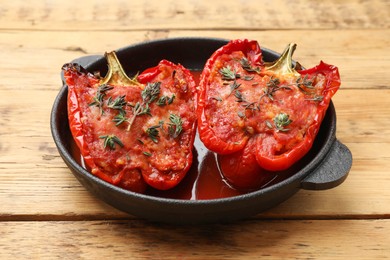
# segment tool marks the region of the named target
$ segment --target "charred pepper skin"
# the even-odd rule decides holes
[[[70,130],[87,166],[92,173],[103,180],[115,185],[135,192],[144,193],[149,186],[156,189],[165,190],[172,188],[179,184],[191,167],[193,157],[192,152],[196,129],[196,88],[194,80],[190,72],[180,64],[176,64],[163,60],[155,67],[148,69],[133,79],[129,78],[125,73],[114,52],[105,54],[109,67],[107,75],[103,78],[90,73],[77,64],[66,64],[62,67],[68,88],[68,114]]]
[[[198,90],[198,129],[200,138],[207,148],[217,153],[220,167],[224,176],[230,184],[238,188],[250,189],[259,187],[272,179],[275,172],[287,170],[308,153],[312,146],[332,97],[336,92],[341,84],[338,69],[321,61],[319,65],[307,70],[298,70],[293,67],[292,55],[297,45],[290,43],[278,60],[268,63],[263,61],[261,49],[256,40],[233,40],[213,53],[206,63],[205,67],[201,75]]]

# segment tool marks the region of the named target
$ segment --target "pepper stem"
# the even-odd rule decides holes
[[[292,57],[297,45],[294,43],[290,43],[285,49],[281,56],[275,61],[274,62],[266,63],[265,66],[265,70],[268,71],[272,71],[273,73],[280,74],[291,74],[299,76],[299,74],[294,68],[292,62]]]
[[[135,80],[128,77],[124,71],[122,66],[119,61],[114,51],[106,53],[105,52],[105,57],[107,61],[108,65],[108,71],[105,77],[101,80],[100,84],[116,85],[120,85],[124,86],[127,85],[137,85],[141,84],[139,83]]]

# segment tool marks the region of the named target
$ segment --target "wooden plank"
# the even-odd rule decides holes
[[[153,259],[258,259],[263,257],[270,259],[388,259],[390,252],[390,237],[387,232],[390,228],[390,220],[354,220],[304,221],[299,220],[281,221],[248,221],[230,224],[223,224],[203,226],[175,226],[154,224],[140,221],[132,220],[128,221],[32,222],[0,222],[0,259],[80,259],[112,258]]]
[[[228,39],[245,38],[258,40],[262,46],[281,52],[289,42],[295,42],[299,45],[293,57],[307,67],[315,66],[321,60],[338,66],[342,80],[342,88],[361,89],[372,88],[389,89],[390,73],[381,73],[383,69],[390,67],[390,29],[382,30],[355,30],[351,31],[339,30],[322,30],[252,31],[152,31],[120,32],[84,32],[74,31],[68,32],[0,31],[0,45],[2,49],[0,53],[0,59],[5,62],[0,63],[0,74],[4,80],[0,81],[0,89],[22,89],[27,88],[58,90],[60,86],[59,72],[63,64],[81,56],[99,54],[133,44],[155,39],[159,39],[179,37],[216,37]],[[365,65],[368,61],[373,61],[368,69]]]
[[[389,28],[390,6],[388,1],[384,0],[362,1],[336,1],[338,0],[315,2],[307,0],[291,1],[286,0],[270,1],[257,1],[253,0],[241,1],[227,0],[203,1],[175,1],[171,0],[149,1],[130,1],[112,0],[109,5],[104,5],[98,1],[80,1],[76,3],[72,1],[49,1],[42,0],[34,1],[34,5],[27,4],[22,0],[4,1],[0,9],[0,29],[18,29],[25,28],[31,30],[95,30],[114,31],[156,29],[242,29],[247,30],[284,29],[303,29],[314,28],[319,29],[362,28]]]

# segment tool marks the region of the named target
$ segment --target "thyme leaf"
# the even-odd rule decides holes
[[[89,106],[95,106],[99,107],[101,116],[104,113],[103,108],[104,99],[107,94],[105,93],[108,91],[112,89],[113,89],[113,87],[106,84],[103,84],[98,87],[95,97],[93,98],[93,102],[90,103]]]
[[[144,115],[146,114],[151,116],[151,111],[149,105],[151,103],[158,98],[159,93],[160,95],[160,90],[161,82],[155,82],[153,83],[147,83],[147,84],[144,89],[141,93],[141,96],[143,101],[142,103],[138,102],[133,106],[133,116],[128,120],[127,120],[129,124],[127,130],[128,131],[130,131],[132,125],[136,117],[140,115]]]
[[[260,102],[262,98],[266,96],[272,101],[274,101],[274,94],[276,91],[284,89],[291,90],[291,88],[287,86],[280,86],[280,80],[277,78],[271,77],[269,81],[267,83],[265,88],[263,89],[264,93],[260,98]]]
[[[172,138],[176,138],[179,136],[183,129],[182,128],[182,123],[183,125],[182,118],[178,115],[174,114],[170,114],[169,118],[170,122],[168,128],[168,133]]]
[[[148,152],[144,151],[143,154],[149,157],[153,155],[152,154]]]
[[[230,84],[230,87],[231,93],[235,90],[239,88],[239,87],[242,85],[236,82],[238,81],[234,80],[234,82]]]
[[[265,122],[266,126],[270,129],[274,128],[273,127],[271,122],[267,120],[265,120]]]
[[[176,98],[175,94],[174,94],[169,98],[168,98],[167,102],[168,104],[172,104],[175,98]]]
[[[113,118],[113,122],[115,122],[117,126],[123,123],[128,121],[128,118],[126,116],[126,112],[124,110],[120,110],[118,114]]]
[[[160,90],[161,82],[155,82],[153,83],[147,83],[147,84],[144,89],[141,93],[142,98],[144,103],[149,104],[153,102],[157,98],[160,93]]]
[[[285,132],[291,130],[287,128],[284,128],[290,124],[291,124],[292,120],[289,119],[289,115],[285,113],[280,113],[276,115],[273,120],[275,125],[275,128],[279,131]]]
[[[222,100],[222,98],[218,96],[216,97],[211,97],[211,99],[221,102]]]
[[[167,97],[168,96],[161,96],[156,103],[158,106],[164,106],[166,105]]]
[[[250,110],[254,111],[258,110],[259,111],[260,109],[257,103],[255,102],[250,102],[252,103],[246,102],[248,103],[244,106],[245,110]]]
[[[246,81],[252,81],[250,80],[254,79],[254,75],[250,76],[251,75],[245,75],[245,76],[241,78]]]
[[[297,79],[297,84],[301,86],[303,86],[307,88],[314,88],[313,84],[313,80],[311,80],[308,78],[308,74],[306,74],[303,78],[301,77]]]
[[[254,67],[250,64],[249,60],[245,57],[244,57],[240,59],[240,63],[243,69],[249,72],[254,72],[258,73],[260,72],[260,68],[258,67]]]
[[[159,106],[164,106],[168,104],[172,104],[176,96],[175,95],[174,93],[171,97],[165,96],[161,96],[156,103]]]
[[[246,102],[246,100],[242,93],[238,90],[236,90],[234,94],[234,96],[235,96],[237,100],[235,101],[240,102]]]
[[[132,125],[136,117],[140,115],[144,115],[146,114],[151,116],[149,105],[148,103],[144,104],[144,103],[137,102],[133,108],[133,116],[128,120],[126,120],[128,123],[127,131],[130,131]]]
[[[305,94],[310,95],[311,93],[306,89],[314,89],[313,82],[315,81],[308,79],[308,75],[307,74],[302,78],[303,77],[299,77],[296,81],[296,85],[299,89],[300,90]]]
[[[320,95],[316,95],[312,98],[306,98],[305,100],[313,101],[320,102],[324,99],[324,97]]]
[[[124,111],[124,109],[123,107],[127,105],[127,103],[125,99],[125,95],[117,97],[114,101],[110,96],[107,103],[107,105],[108,107],[116,110],[123,111]]]
[[[104,143],[103,144],[104,148],[108,148],[107,147],[111,150],[115,150],[115,145],[120,145],[118,146],[123,147],[124,145],[120,139],[117,136],[113,135],[105,135],[103,136],[99,136],[100,139],[104,139]]]
[[[161,125],[154,125],[156,126],[152,126],[147,129],[146,132],[150,138],[151,138],[154,143],[158,143],[159,133],[160,132],[156,129],[161,127]]]
[[[240,75],[238,74],[236,74],[236,72],[232,70],[232,69],[229,65],[225,67],[224,67],[221,69],[219,71],[222,76],[222,79],[225,80],[235,80],[236,78],[240,78]]]
[[[266,85],[268,88],[275,88],[279,86],[280,82],[280,80],[279,79],[272,76],[271,77],[269,81]]]
[[[240,111],[238,111],[237,114],[240,118],[245,118],[246,117],[244,112]]]

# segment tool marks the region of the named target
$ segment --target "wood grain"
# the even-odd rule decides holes
[[[238,1],[233,0],[215,1],[175,1],[171,0],[149,1],[130,1],[112,0],[107,6],[98,1],[78,1],[76,5],[75,1],[52,1],[36,0],[33,5],[28,5],[22,0],[6,1],[2,4],[0,11],[0,23],[2,28],[11,29],[25,28],[31,30],[85,30],[116,31],[157,29],[166,30],[178,29],[191,30],[209,29],[218,30],[228,29],[237,30],[300,29],[307,29],[372,28],[389,28],[390,6],[389,2],[385,0],[361,1],[312,1],[308,0],[290,1],[277,0],[277,1],[256,0]]]
[[[277,51],[281,53],[289,42],[296,42],[298,46],[293,57],[307,67],[316,66],[321,60],[338,66],[342,79],[342,88],[363,89],[369,88],[384,89],[390,89],[390,75],[386,73],[378,73],[389,65],[390,55],[390,29],[370,30],[294,30],[282,31],[278,30],[264,31],[234,31],[224,30],[192,31],[175,30],[163,32],[150,31],[112,32],[102,32],[96,31],[87,33],[78,31],[62,32],[30,31],[26,32],[16,30],[0,31],[0,45],[3,50],[0,54],[0,59],[8,62],[0,63],[0,73],[4,80],[0,82],[1,89],[19,89],[58,90],[60,86],[59,72],[63,64],[81,56],[97,54],[102,55],[106,52],[137,43],[152,40],[179,37],[213,37],[229,39],[246,38],[258,40],[261,46]],[[36,77],[38,73],[45,76],[43,80]]]
[[[98,258],[165,259],[255,259],[263,258],[272,259],[386,259],[390,254],[390,238],[385,231],[390,229],[390,220],[344,220],[314,221],[310,220],[274,221],[248,221],[236,224],[223,224],[203,226],[179,226],[159,225],[135,220],[121,221],[42,222],[10,222],[0,223],[0,257],[4,256],[13,259],[94,259]]]

